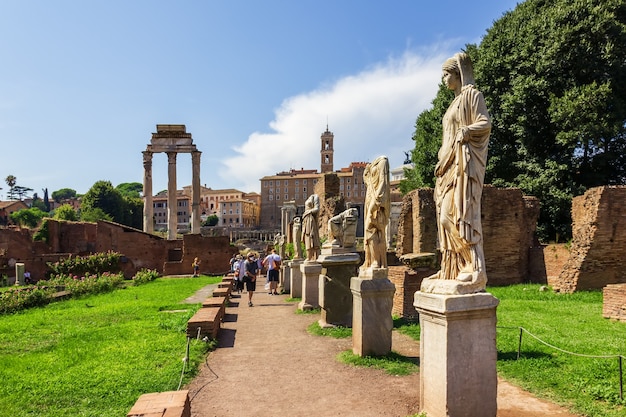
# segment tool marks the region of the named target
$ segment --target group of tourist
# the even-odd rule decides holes
[[[240,293],[245,289],[248,295],[248,306],[253,307],[252,301],[253,295],[256,290],[257,277],[259,277],[264,268],[267,272],[266,287],[269,291],[269,295],[278,295],[279,270],[282,260],[273,247],[271,253],[261,260],[261,258],[256,256],[254,252],[249,252],[245,258],[240,254],[234,254],[230,261],[231,271],[234,275],[234,285],[236,290]]]

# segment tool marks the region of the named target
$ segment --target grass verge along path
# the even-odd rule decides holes
[[[211,278],[205,276],[198,278],[160,278],[153,282],[137,287],[130,287],[109,293],[69,300],[0,317],[0,417],[41,415],[49,417],[82,416],[124,416],[142,393],[176,390],[180,381],[187,342],[185,331],[187,322],[201,304],[181,304],[183,300],[205,285],[221,281],[221,277]],[[188,369],[182,383],[188,382],[193,377],[207,350],[207,343],[192,340]]]

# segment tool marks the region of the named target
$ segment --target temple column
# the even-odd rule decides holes
[[[200,163],[201,151],[192,152],[192,186],[191,219],[191,234],[200,234],[201,215],[200,204]]]
[[[143,215],[143,231],[147,233],[153,233],[154,227],[154,212],[153,207],[152,174],[152,161],[153,153],[149,151],[144,151],[143,154],[144,176],[143,181],[143,198],[144,202]]]
[[[168,160],[168,200],[167,204],[168,224],[168,240],[176,240],[177,224],[178,224],[177,217],[177,192],[176,169],[176,162],[177,152],[167,152]]]

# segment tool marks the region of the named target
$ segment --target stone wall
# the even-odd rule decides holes
[[[604,318],[614,319],[622,321],[626,321],[626,284],[609,284],[603,288],[603,310],[602,314]]]
[[[54,262],[71,255],[87,255],[98,252],[115,251],[123,255],[120,267],[126,278],[130,278],[142,268],[153,269],[162,274],[192,274],[191,263],[196,256],[201,259],[201,273],[218,275],[228,271],[229,266],[228,261],[237,248],[231,246],[227,236],[213,237],[206,237],[199,235],[185,235],[182,240],[169,240],[115,223],[101,221],[97,223],[71,222],[48,220],[49,245],[43,242],[32,242],[32,230],[16,228],[0,228],[0,273],[14,278],[15,273],[14,262],[23,262],[34,280],[44,280],[48,262]]]
[[[553,288],[557,284],[559,275],[563,269],[565,264],[569,258],[570,252],[569,245],[565,244],[550,244],[546,245],[538,245],[530,248],[529,263],[529,281],[535,283],[546,284]]]
[[[554,285],[555,290],[565,292],[573,292],[579,290],[599,289],[609,284],[626,283],[626,270],[623,263],[626,258],[626,234],[623,230],[626,226],[626,186],[604,186],[590,189],[583,195],[574,198],[572,203],[573,235],[570,256]]]
[[[484,247],[489,285],[506,285],[528,281],[529,276],[529,251],[534,243],[534,234],[539,213],[539,202],[535,197],[524,197],[519,189],[502,189],[485,185],[482,198],[482,224],[484,239]],[[403,209],[401,213],[396,251],[399,257],[408,253],[416,253],[435,252],[437,245],[437,221],[432,189],[417,189],[406,195],[403,201]]]

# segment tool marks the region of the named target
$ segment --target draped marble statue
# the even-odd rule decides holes
[[[331,218],[328,221],[328,238],[332,246],[337,246],[345,248],[354,248],[356,243],[356,233],[358,218],[358,209],[350,206],[349,202],[347,209]]]
[[[301,217],[297,216],[293,218],[293,235],[294,255],[294,259],[302,259],[303,255],[301,246],[302,236],[302,228]]]
[[[306,261],[311,262],[315,261],[320,254],[320,243],[318,219],[319,217],[320,203],[318,195],[312,193],[305,202],[305,210],[302,216],[302,238],[305,244],[306,256]]]
[[[487,280],[483,249],[483,238],[481,222],[481,200],[487,157],[487,152],[491,123],[483,95],[475,87],[471,60],[466,53],[457,53],[443,64],[443,80],[447,87],[455,92],[455,97],[443,117],[443,137],[435,169],[436,181],[434,193],[438,226],[438,243],[441,254],[441,268],[439,272],[423,281],[421,291],[425,292],[449,294],[465,294],[484,291]]]
[[[389,163],[386,156],[380,156],[366,166],[363,176],[366,187],[366,195],[364,207],[364,240],[365,260],[362,267],[367,268],[387,268],[387,260],[386,228],[389,221],[391,203],[390,202],[390,192]]]

